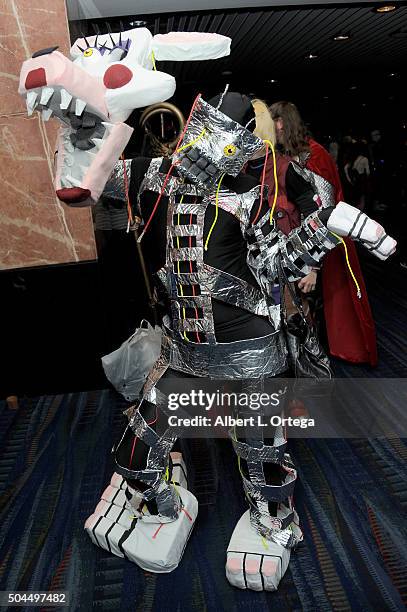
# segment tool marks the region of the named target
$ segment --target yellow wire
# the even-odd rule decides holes
[[[270,146],[272,152],[273,160],[273,169],[274,181],[275,189],[273,202],[270,213],[270,224],[271,224],[273,220],[273,216],[277,200],[278,192],[278,184],[277,169],[275,149],[273,143],[269,140],[265,139],[267,140],[263,140],[263,142]]]
[[[265,538],[262,536],[261,538],[263,547],[267,550],[269,549],[269,547]]]
[[[243,472],[241,468],[240,456],[238,455],[237,454],[237,458],[240,475],[243,477],[244,476]],[[234,426],[233,429],[233,438],[235,442],[237,441],[236,430],[236,426]]]
[[[178,488],[174,480],[171,480],[171,484],[173,484],[175,490],[179,497],[181,498],[181,496],[179,492]]]
[[[197,138],[177,149],[176,149],[175,153],[177,153],[191,146],[192,146],[202,138],[206,132],[206,131],[205,127],[198,136]]]
[[[341,241],[344,247],[347,266],[350,272],[352,278],[354,282],[357,289],[357,297],[360,299],[362,295],[360,287],[355,275],[352,269],[349,259],[348,253],[347,246],[343,238],[335,233],[331,231],[330,233],[336,237],[337,239]]]
[[[169,468],[167,467],[165,471],[165,473],[163,477],[166,482],[170,481],[169,480]],[[181,497],[178,489],[177,485],[174,480],[172,480],[169,482],[173,485],[175,490],[179,497]]]
[[[157,70],[156,66],[155,59],[154,51],[151,52],[151,58],[154,72],[155,71]]]
[[[277,170],[275,150],[273,145],[270,140],[265,139],[263,142],[269,145],[272,151],[273,159],[273,169],[275,189],[274,197],[273,202],[270,213],[270,223],[272,223],[275,208],[278,194],[278,185]],[[334,236],[342,242],[345,252],[346,263],[357,290],[357,296],[360,300],[361,296],[361,290],[359,284],[353,271],[349,259],[348,252],[346,244],[343,238],[333,232],[331,232]]]
[[[206,252],[208,248],[208,246],[209,240],[218,218],[218,211],[219,207],[218,205],[220,186],[221,188],[222,181],[226,173],[224,173],[220,178],[217,188],[215,200],[215,218],[212,224],[207,237],[204,248]]]

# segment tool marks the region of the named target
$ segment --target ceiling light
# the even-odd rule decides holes
[[[276,84],[278,81],[275,79],[268,79],[266,82],[270,84]]]
[[[357,89],[357,86],[355,85],[353,85],[348,88],[353,91]]]
[[[345,33],[342,33],[335,35],[331,38],[335,41],[345,41],[350,39],[350,34]]]
[[[375,13],[387,13],[396,10],[397,6],[393,4],[389,4],[387,5],[382,5],[378,6],[373,9]]]
[[[317,59],[318,57],[318,55],[314,53],[308,53],[305,57],[305,59],[314,60],[312,59]]]
[[[221,76],[231,76],[233,74],[231,70],[225,70],[221,72]]]
[[[388,77],[397,77],[398,75],[399,74],[395,73],[392,72],[388,74]]]

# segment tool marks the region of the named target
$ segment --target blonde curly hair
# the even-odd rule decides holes
[[[275,125],[270,111],[266,102],[260,99],[253,99],[252,103],[255,113],[256,123],[256,127],[254,131],[254,134],[263,140],[270,140],[274,147],[276,143],[276,136]]]

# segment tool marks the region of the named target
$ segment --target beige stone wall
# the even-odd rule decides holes
[[[97,257],[90,209],[71,209],[60,202],[56,197],[52,181],[53,173],[53,154],[57,125],[55,120],[44,123],[37,111],[28,119],[24,100],[17,93],[21,63],[38,50],[59,44],[61,53],[67,54],[69,49],[69,38],[65,4],[64,0],[0,0],[0,269],[5,269],[91,260]]]

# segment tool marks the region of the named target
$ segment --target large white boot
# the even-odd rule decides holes
[[[247,510],[239,520],[234,530],[227,549],[226,576],[231,585],[244,589],[273,591],[277,589],[280,581],[287,570],[292,549],[267,539],[259,534],[253,526],[250,520],[250,510]],[[303,540],[302,533],[298,523],[298,517],[295,511],[294,519],[289,528],[297,543]],[[279,517],[284,513],[285,509],[281,509],[278,514]]]
[[[187,542],[195,522],[198,510],[197,500],[187,488],[187,484],[180,467],[174,467],[172,479],[172,484],[180,498],[181,504],[179,515],[174,521],[164,522],[149,513],[140,494],[130,488],[120,474],[114,473],[94,512],[87,520],[84,527],[91,539],[95,544],[120,557],[124,557],[135,563],[145,570],[160,573],[171,572],[179,565]],[[174,453],[179,465],[186,467],[179,453]]]

